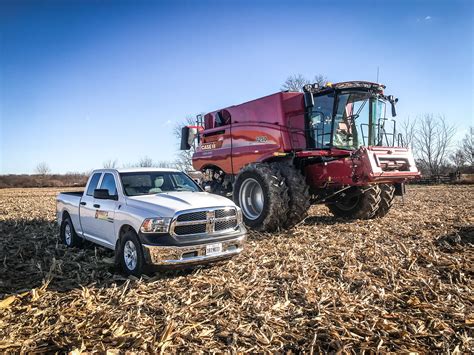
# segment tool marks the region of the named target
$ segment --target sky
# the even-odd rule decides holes
[[[457,140],[462,137],[474,123],[473,66],[473,1],[278,1],[40,1],[2,0],[0,4],[0,174],[33,173],[39,162],[46,162],[54,173],[81,172],[102,167],[104,161],[117,159],[120,165],[135,163],[146,155],[156,161],[174,161],[178,147],[172,128],[187,116],[215,110],[277,92],[288,76],[299,73],[308,77],[323,73],[332,82],[355,80],[375,81],[379,66],[379,81],[387,86],[386,93],[399,97],[398,118],[415,117],[424,113],[441,114],[458,129]]]

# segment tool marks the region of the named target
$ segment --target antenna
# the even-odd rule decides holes
[[[379,66],[377,66],[377,76],[376,83],[379,83]]]

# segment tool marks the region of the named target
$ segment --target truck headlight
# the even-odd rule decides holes
[[[169,231],[170,221],[171,223],[171,218],[155,217],[157,218],[149,218],[145,219],[140,228],[141,233],[166,233]]]
[[[236,215],[237,219],[237,222],[239,225],[243,223],[243,220],[242,211],[238,206],[237,209]]]

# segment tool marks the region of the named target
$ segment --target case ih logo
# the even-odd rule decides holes
[[[210,150],[214,149],[219,148],[222,146],[222,141],[216,141],[218,142],[203,143],[201,147],[202,150]]]

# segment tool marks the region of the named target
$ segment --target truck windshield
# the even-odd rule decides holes
[[[344,149],[357,149],[361,146],[378,145],[379,127],[379,121],[385,117],[385,102],[379,98],[363,91],[346,91],[339,94],[337,100],[337,111],[334,119],[333,142],[333,146]]]
[[[185,191],[191,191],[193,192],[202,191],[198,185],[190,178],[186,174],[179,172],[161,172],[140,172],[120,173],[120,176],[124,190],[125,195],[130,196],[146,195],[170,192]]]

